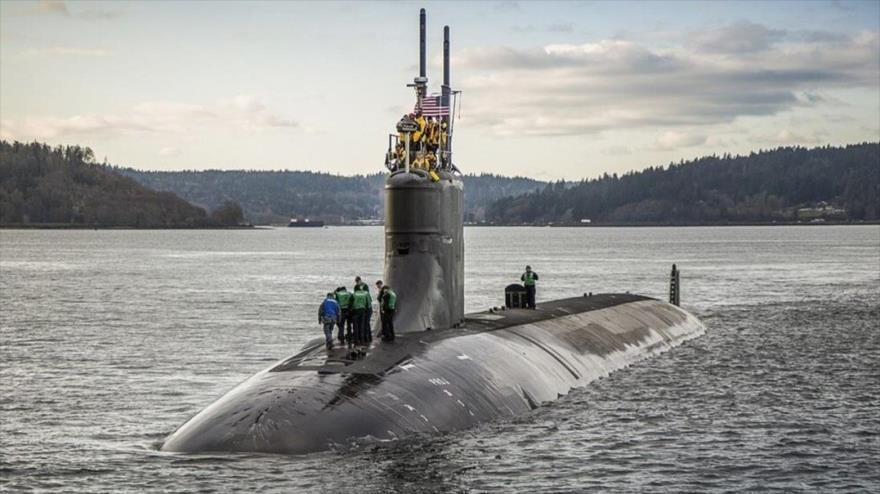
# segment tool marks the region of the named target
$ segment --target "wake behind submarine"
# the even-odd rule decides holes
[[[303,454],[364,441],[385,441],[459,430],[484,422],[517,416],[623,367],[665,351],[706,332],[702,322],[676,305],[647,297],[628,294],[599,294],[541,303],[535,310],[513,308],[464,315],[463,183],[451,157],[455,92],[450,88],[449,27],[444,27],[443,83],[440,95],[428,95],[426,74],[425,9],[420,10],[420,72],[413,84],[417,98],[415,112],[397,123],[398,134],[390,136],[386,164],[390,171],[385,184],[385,278],[398,294],[395,341],[377,343],[355,350],[343,348],[326,349],[323,338],[316,338],[297,353],[252,376],[183,424],[163,442],[163,452],[250,452]]]

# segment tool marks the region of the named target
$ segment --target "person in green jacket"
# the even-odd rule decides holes
[[[393,289],[388,285],[384,285],[379,296],[382,327],[382,339],[385,341],[394,341],[395,337],[393,323],[393,319],[395,314],[397,303],[397,296]]]
[[[335,290],[335,296],[340,308],[340,316],[338,322],[338,340],[344,344],[346,340],[352,341],[352,335],[353,323],[351,306],[352,304],[352,293],[348,292],[345,286],[341,286]]]
[[[521,276],[521,280],[525,286],[527,299],[527,308],[534,309],[536,308],[535,298],[536,290],[536,282],[538,279],[538,275],[532,270],[531,266],[526,265],[525,271]]]
[[[365,289],[366,285],[356,287],[352,299],[352,313],[354,329],[354,344],[366,344],[370,339],[367,334],[368,330],[366,319],[368,310],[372,305],[372,301],[369,292]]]

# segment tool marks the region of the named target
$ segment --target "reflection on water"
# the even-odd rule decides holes
[[[466,303],[468,312],[502,303],[502,289],[530,263],[541,276],[538,301],[587,292],[628,291],[664,298],[669,267],[675,261],[682,270],[682,304],[704,320],[710,333],[673,351],[617,373],[520,418],[446,436],[428,436],[387,444],[344,444],[336,451],[301,457],[262,455],[172,455],[155,451],[155,445],[169,432],[246,377],[291,354],[322,331],[314,322],[315,308],[329,288],[352,284],[355,274],[370,280],[381,278],[383,238],[380,227],[237,231],[0,231],[0,332],[1,485],[8,488],[108,491],[120,490],[338,491],[342,489],[372,492],[544,491],[799,490],[847,492],[880,489],[880,392],[880,327],[880,227],[687,228],[466,228]]]

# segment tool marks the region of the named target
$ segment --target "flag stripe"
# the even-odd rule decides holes
[[[440,95],[432,95],[422,98],[421,100],[416,106],[416,112],[420,109],[424,116],[449,116],[451,107],[442,105]]]

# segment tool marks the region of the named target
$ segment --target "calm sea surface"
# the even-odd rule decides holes
[[[240,231],[0,231],[0,490],[303,492],[401,492],[742,491],[879,492],[880,483],[880,227],[814,227],[672,228],[466,228],[466,303],[468,312],[502,304],[502,290],[530,263],[540,275],[538,302],[588,292],[628,291],[664,298],[669,267],[677,262],[682,270],[682,305],[706,322],[708,334],[668,353],[616,373],[515,420],[491,423],[465,432],[298,457],[266,455],[182,455],[157,452],[159,440],[233,386],[321,333],[314,316],[323,293],[360,275],[371,281],[381,276],[383,241],[381,227]]]

